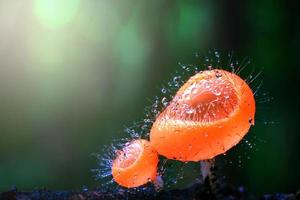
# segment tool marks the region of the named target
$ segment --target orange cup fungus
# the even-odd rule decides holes
[[[141,139],[137,139],[139,140],[134,140],[127,144],[123,149],[116,152],[116,157],[112,165],[112,174],[115,181],[120,185],[124,187],[131,188],[140,186],[145,184],[150,181],[155,181],[156,177],[158,160],[158,155],[156,151],[152,148],[149,141]]]
[[[253,92],[245,81],[235,74],[224,70],[215,69],[201,72],[191,77],[177,92],[175,96],[163,112],[158,117],[151,128],[150,135],[151,146],[160,154],[170,159],[174,159],[182,161],[197,161],[210,159],[220,154],[224,153],[239,142],[249,130],[250,126],[254,124],[255,106],[255,102]]]

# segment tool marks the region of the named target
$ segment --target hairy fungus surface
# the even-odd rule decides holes
[[[150,181],[154,181],[156,178],[158,159],[158,155],[156,151],[151,147],[149,141],[141,139],[138,139],[126,144],[124,148],[116,152],[116,157],[112,165],[112,174],[115,181],[120,185],[124,187],[131,188],[140,186],[145,184]]]
[[[179,89],[174,97],[167,107],[158,117],[151,128],[150,135],[151,146],[160,154],[170,159],[174,159],[182,161],[197,161],[210,159],[220,154],[224,153],[239,142],[249,130],[250,126],[254,124],[255,106],[255,102],[253,92],[246,82],[237,75],[227,71],[218,69],[203,71],[193,76]]]

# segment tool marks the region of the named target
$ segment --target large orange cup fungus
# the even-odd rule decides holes
[[[150,132],[150,138],[151,146],[160,154],[170,159],[174,159],[182,161],[198,161],[211,159],[217,155],[224,153],[239,142],[245,135],[248,131],[251,125],[254,124],[255,106],[255,102],[253,92],[245,81],[235,74],[224,70],[215,69],[201,72],[191,77],[178,91],[173,99],[162,113],[158,117],[154,123]]]
[[[156,179],[157,168],[158,160],[158,155],[156,151],[152,148],[149,141],[141,139],[137,140],[134,140],[127,144],[123,149],[116,152],[116,157],[112,165],[112,174],[115,181],[120,185],[124,187],[131,188],[140,186],[145,184],[150,181],[155,181]]]

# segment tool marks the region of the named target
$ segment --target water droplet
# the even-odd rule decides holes
[[[216,91],[213,93],[217,96],[220,96],[221,95],[221,91]]]
[[[175,132],[177,134],[181,133],[180,132],[180,130],[176,129]]]
[[[186,65],[179,62],[179,66],[180,65],[182,69],[186,70],[187,68],[187,66]]]
[[[217,51],[214,52],[215,56],[215,57],[219,58],[220,56],[219,52]]]
[[[192,94],[197,94],[198,93],[198,89],[195,87],[193,87],[191,91]]]
[[[88,190],[89,190],[87,186],[82,186],[82,191],[84,192],[88,192]]]
[[[175,76],[173,79],[174,82],[179,82],[181,78],[181,76]]]
[[[212,70],[212,66],[210,64],[208,67],[208,70]]]
[[[165,94],[167,93],[167,89],[166,88],[162,88],[161,91],[164,95]]]
[[[141,126],[142,131],[143,130],[147,130],[148,128],[147,124],[145,124]]]
[[[183,99],[187,101],[191,99],[190,95],[188,94],[184,94],[183,97]]]
[[[144,119],[145,124],[146,123],[150,123],[152,121],[149,119]]]
[[[222,77],[222,74],[218,71],[216,71],[215,74],[216,77],[218,78]]]
[[[184,111],[188,114],[191,114],[195,112],[195,109],[191,108],[187,109]]]
[[[254,125],[254,124],[253,120],[250,116],[248,121],[250,125]]]
[[[166,97],[163,97],[161,101],[164,107],[165,105],[165,108],[168,104],[168,101]]]
[[[179,87],[180,85],[181,80],[181,76],[176,76],[173,78],[173,82],[172,82],[175,87]]]

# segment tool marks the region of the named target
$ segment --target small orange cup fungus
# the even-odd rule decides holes
[[[151,128],[150,135],[150,141],[152,146],[156,149],[158,153],[170,159],[174,159],[182,161],[197,161],[210,159],[220,154],[224,153],[239,142],[249,130],[250,126],[254,124],[255,106],[255,102],[253,92],[245,81],[235,74],[224,70],[216,69],[214,70],[207,70],[199,73],[191,77],[178,91],[175,96],[166,108],[158,117]]]
[[[150,142],[142,139],[137,139],[139,140],[134,140],[126,145],[123,149],[116,152],[116,157],[112,165],[112,174],[115,181],[120,185],[124,187],[131,188],[140,186],[145,184],[150,181],[155,181],[156,179],[157,168],[158,160],[158,155],[156,151],[150,146]]]

